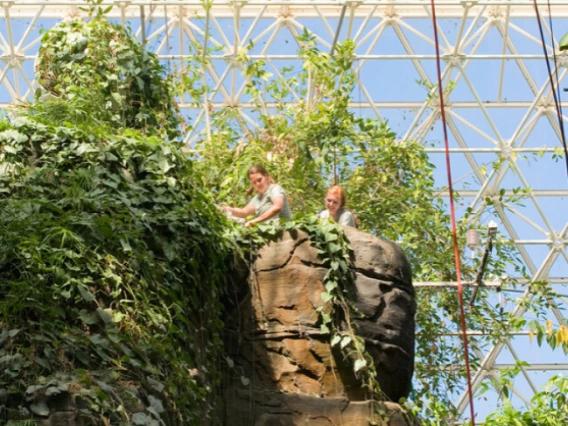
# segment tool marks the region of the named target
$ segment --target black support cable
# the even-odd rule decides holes
[[[553,49],[552,55],[555,69],[556,91],[559,103],[559,108],[561,117],[563,116],[562,103],[561,94],[559,85],[558,68],[556,50],[554,46],[554,39],[555,41],[553,29],[551,9],[550,0],[547,0],[549,23],[551,37]]]
[[[567,176],[568,178],[568,151],[564,129],[563,120],[558,98],[557,94],[557,90],[555,86],[546,45],[540,14],[537,2],[537,0],[533,0],[535,10],[545,59],[546,63],[553,96],[557,113],[561,136],[561,140],[564,151],[564,160],[565,158]],[[552,39],[553,56],[555,60],[554,47],[554,39]],[[551,35],[552,33],[552,27],[551,29]]]

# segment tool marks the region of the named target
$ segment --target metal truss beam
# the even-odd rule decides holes
[[[326,1],[284,0],[280,1],[260,0],[229,1],[223,0],[216,0],[213,5],[216,17],[233,18],[235,6],[241,8],[240,19],[254,17],[264,8],[267,15],[281,14],[283,7],[298,17],[340,17],[343,4],[353,8],[355,16],[365,16],[372,11],[377,15],[398,13],[409,18],[424,18],[426,7],[430,6],[428,1],[405,1],[397,0],[393,2],[365,0]],[[510,8],[509,18],[534,17],[534,6],[531,0],[517,1],[498,0],[488,1],[473,1],[436,1],[437,13],[438,18],[463,18],[464,9],[468,9],[470,15],[474,16],[487,8],[494,14],[505,13],[506,8]],[[203,6],[201,0],[104,0],[102,6],[112,5],[116,6],[108,15],[112,18],[130,17],[139,18],[141,8],[157,8],[156,16],[161,17],[165,14],[159,11],[165,6],[173,12],[177,12],[181,5],[183,14],[203,13]],[[30,18],[38,7],[46,6],[44,16],[59,19],[69,13],[69,9],[85,5],[81,0],[9,0],[2,2],[14,8],[13,18]],[[550,1],[557,17],[568,17],[568,1]],[[80,10],[72,10],[72,14],[80,14]],[[542,7],[546,7],[546,2],[539,1]]]
[[[414,282],[412,287],[419,288],[448,288],[457,287],[458,285],[457,281],[446,281],[442,282]],[[568,277],[549,277],[545,280],[552,285],[564,285],[568,284]],[[490,288],[501,288],[506,284],[501,280],[495,280],[493,281],[484,281],[483,286],[481,287]],[[526,285],[532,282],[528,279],[522,278],[508,277],[507,281],[516,285]],[[463,287],[478,287],[477,285],[469,283],[463,283]]]
[[[564,371],[568,370],[568,363],[543,363],[533,364],[522,367],[528,371]],[[491,370],[486,371],[505,370],[510,370],[515,368],[518,366],[515,364],[509,364],[499,363],[492,366]],[[464,369],[463,365],[450,365],[448,366],[443,366],[435,369],[442,371],[459,371]]]

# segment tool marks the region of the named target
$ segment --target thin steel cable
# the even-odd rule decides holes
[[[567,176],[568,178],[568,153],[562,115],[557,94],[557,90],[555,87],[554,80],[551,69],[543,31],[541,19],[539,10],[537,0],[533,0],[537,21],[542,44],[544,54],[552,92],[557,114],[561,135],[561,140],[564,151],[564,160],[565,158]],[[554,61],[556,64],[555,54],[554,39],[552,39],[553,55]],[[551,28],[551,35],[553,35],[552,30],[552,25]],[[556,71],[557,73],[557,66]]]
[[[170,36],[169,31],[169,24],[168,22],[169,20],[167,12],[167,5],[164,5],[165,28],[166,33],[165,34],[166,39],[167,55],[171,54],[170,50],[171,50],[170,44],[169,41]],[[169,58],[167,61],[167,67],[168,75],[172,74],[171,73],[171,69],[170,64],[171,60]]]
[[[441,70],[440,50],[438,36],[438,30],[435,7],[435,0],[431,0],[432,19],[434,31],[434,36],[436,55],[436,61],[438,85],[440,108],[446,155],[445,153],[450,202],[451,222],[457,283],[458,283],[458,296],[462,336],[466,368],[467,383],[472,426],[475,426],[475,415],[471,379],[467,330],[465,319],[464,303],[463,296],[463,287],[461,279],[461,267],[458,243],[452,180],[449,147],[447,127],[447,123],[445,114]]]
[[[553,49],[552,55],[555,68],[556,89],[557,95],[559,102],[559,106],[561,118],[563,114],[562,109],[561,92],[559,86],[558,67],[556,51],[554,43],[555,38],[554,37],[551,10],[550,0],[547,0],[548,14],[549,20],[549,24],[551,35],[551,42]]]

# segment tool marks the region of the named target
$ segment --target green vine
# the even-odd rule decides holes
[[[44,35],[40,52],[38,101],[15,110],[16,119],[0,122],[0,344],[0,424],[31,424],[47,419],[55,408],[51,400],[67,397],[83,424],[157,426],[219,424],[221,378],[217,362],[222,354],[222,299],[234,244],[225,238],[226,220],[217,210],[181,143],[169,138],[178,135],[176,114],[170,89],[156,57],[142,50],[127,31],[96,17],[95,21],[62,23]]]
[[[170,80],[165,78],[164,71],[155,54],[149,52],[136,42],[128,30],[105,19],[101,10],[91,22],[78,21],[62,22],[43,35],[37,63],[37,80],[41,86],[36,93],[37,100],[59,100],[61,109],[66,108],[66,119],[71,122],[83,122],[87,115],[98,124],[120,128],[133,128],[174,138],[179,136],[179,120],[171,90]],[[85,110],[84,100],[89,100],[89,110]]]
[[[250,230],[238,226],[233,230],[235,240],[239,242],[244,251],[251,250],[251,242],[253,252],[279,237],[285,232],[301,231],[305,232],[327,271],[323,279],[325,290],[321,295],[324,305],[317,310],[319,314],[321,335],[328,335],[331,347],[339,349],[345,359],[349,360],[354,374],[361,382],[363,387],[367,388],[369,399],[375,401],[384,399],[381,394],[373,359],[365,349],[365,343],[363,339],[357,336],[356,328],[351,319],[360,315],[352,303],[354,292],[354,275],[353,252],[349,242],[345,235],[341,226],[330,220],[321,220],[314,216],[308,216],[304,218],[284,222],[280,224],[261,223]]]

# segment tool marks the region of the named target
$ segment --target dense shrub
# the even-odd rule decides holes
[[[171,137],[176,135],[179,122],[177,115],[172,113],[175,104],[170,94],[169,81],[164,78],[161,66],[153,53],[148,52],[138,43],[126,29],[99,18],[87,23],[80,21],[63,22],[47,32],[43,36],[36,69],[38,82],[43,86],[40,90],[64,100],[73,102],[76,108],[70,111],[72,115],[83,114],[117,128],[129,127],[167,134]],[[89,110],[85,109],[84,99],[89,99]]]
[[[45,35],[40,53],[40,80],[51,95],[17,112],[18,117],[2,125],[0,136],[0,400],[2,420],[49,415],[49,398],[68,393],[74,395],[86,424],[187,425],[204,423],[214,410],[219,379],[216,365],[222,345],[219,294],[224,285],[228,242],[223,238],[224,221],[203,189],[190,161],[182,154],[181,143],[164,139],[176,121],[167,84],[162,84],[161,68],[156,60],[133,43],[128,33],[98,18],[92,22],[63,23]],[[135,69],[129,75],[119,55],[127,55]],[[107,116],[101,98],[113,103]],[[118,127],[115,113],[124,119],[125,127]],[[108,62],[117,51],[114,69]],[[102,48],[111,39],[107,53]],[[78,45],[90,49],[89,56]],[[122,101],[114,105],[118,93]]]

